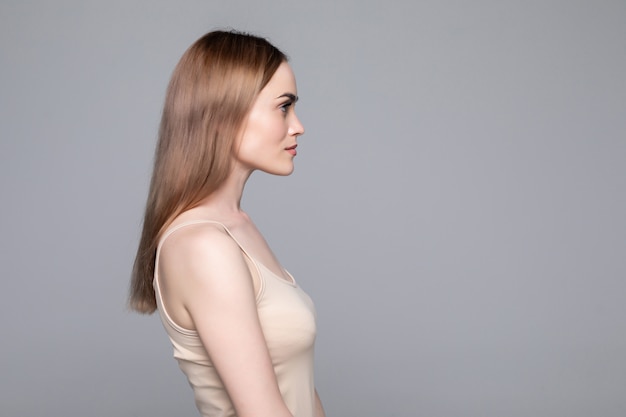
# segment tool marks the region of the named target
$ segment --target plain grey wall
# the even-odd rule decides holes
[[[0,195],[2,298],[0,305],[0,415],[5,416],[196,416],[191,392],[171,356],[171,349],[157,318],[134,315],[124,310],[127,284],[140,227],[160,111],[169,74],[186,47],[211,28],[234,27],[267,36],[291,56],[301,98],[298,109],[307,131],[300,144],[295,175],[284,179],[256,173],[249,184],[244,203],[281,259],[314,298],[318,307],[317,384],[329,417],[482,416],[625,416],[626,404],[626,2],[620,1],[236,1],[1,1],[0,6]]]

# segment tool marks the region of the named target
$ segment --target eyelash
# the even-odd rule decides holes
[[[280,106],[280,110],[285,113],[288,111],[289,107],[290,107],[293,105],[293,101],[287,101]]]

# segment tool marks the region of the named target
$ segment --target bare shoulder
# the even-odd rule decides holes
[[[167,308],[168,313],[176,323],[184,328],[198,331],[201,335],[206,332],[206,326],[202,320],[207,317],[221,316],[231,306],[247,306],[254,308],[258,286],[250,272],[242,250],[234,239],[219,224],[199,223],[180,228],[167,237],[162,245],[159,263],[159,282],[164,304]]]
[[[241,268],[245,263],[241,249],[231,236],[219,225],[210,223],[200,223],[198,224],[188,225],[177,230],[164,241],[161,252],[160,266],[166,275],[186,277],[184,280],[214,276],[224,276],[223,272],[241,272]]]
[[[216,252],[222,250],[229,251],[227,249],[238,248],[236,243],[220,225],[213,223],[197,223],[185,225],[174,232],[163,242],[162,252],[173,254],[201,251]]]

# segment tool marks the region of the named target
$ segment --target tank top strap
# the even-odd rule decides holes
[[[168,229],[159,240],[157,247],[155,262],[156,262],[155,269],[155,275],[156,273],[156,268],[158,264],[159,257],[162,246],[167,238],[174,233],[179,230],[186,227],[201,224],[214,224],[219,226],[223,228],[224,230],[233,240],[239,247],[246,257],[252,261],[256,265],[254,259],[245,249],[239,242],[227,227],[222,223],[218,221],[210,220],[195,220],[182,223]]]
[[[253,265],[261,286],[257,295],[258,299],[264,291],[265,283],[261,271],[257,262],[245,249],[239,242],[228,228],[222,222],[211,220],[196,220],[182,223],[167,230],[159,240],[157,247],[155,259],[155,266],[153,280],[158,286],[158,270],[160,254],[163,245],[167,238],[182,228],[200,224],[214,224],[223,228],[224,230],[233,240],[239,247],[242,252]]]

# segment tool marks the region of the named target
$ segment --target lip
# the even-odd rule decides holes
[[[297,144],[294,145],[286,148],[284,149],[293,156],[297,155],[297,151],[296,150]]]

